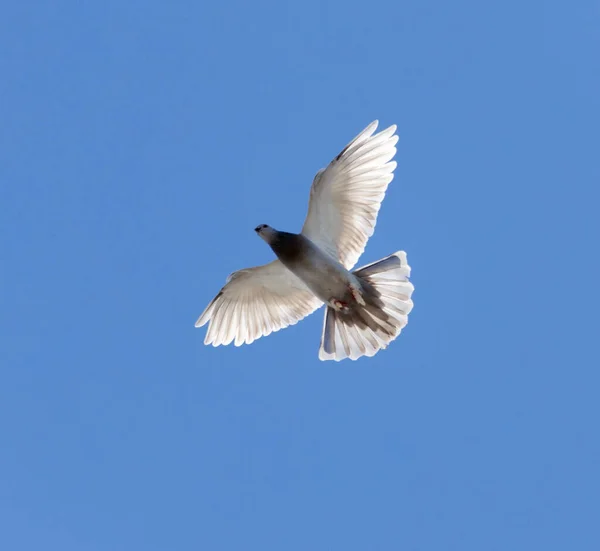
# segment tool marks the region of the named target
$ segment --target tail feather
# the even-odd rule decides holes
[[[356,305],[348,312],[339,311],[330,307],[326,308],[319,358],[323,360],[332,360],[339,361],[346,358],[355,360],[363,356],[372,356],[380,350],[385,348],[397,337],[408,322],[408,316],[413,306],[411,298],[414,287],[409,280],[410,271],[405,252],[401,251],[361,268],[353,272],[360,279],[365,306]]]

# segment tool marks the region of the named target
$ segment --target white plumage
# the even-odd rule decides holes
[[[256,339],[294,324],[316,310],[323,304],[306,286],[302,281],[282,264],[279,259],[267,264],[234,272],[227,279],[226,284],[205,310],[196,323],[196,327],[201,327],[210,320],[210,325],[204,342],[213,346],[226,345],[234,342],[236,346],[250,344]]]
[[[204,343],[214,345],[249,344],[260,337],[294,324],[320,307],[323,303],[327,304],[319,357],[323,360],[357,359],[362,356],[371,356],[394,340],[406,324],[412,305],[411,297],[414,287],[409,280],[410,268],[402,251],[350,273],[363,251],[369,238],[373,234],[380,206],[397,164],[392,159],[396,152],[396,125],[374,134],[379,122],[374,121],[343,149],[327,168],[318,172],[311,187],[308,213],[300,234],[282,233],[263,224],[255,230],[270,246],[279,258],[265,265],[238,271],[230,275],[225,285],[196,322],[196,328],[210,323]]]
[[[408,322],[408,315],[412,308],[411,296],[414,288],[409,280],[410,268],[406,260],[406,253],[401,251],[381,260],[363,267],[354,272],[361,277],[368,279],[380,292],[383,303],[383,312],[388,315],[388,324],[376,323],[359,331],[355,326],[344,323],[342,319],[337,319],[340,314],[331,308],[326,308],[319,356],[320,360],[340,360],[346,357],[355,360],[362,356],[371,357],[397,337]]]
[[[347,269],[351,269],[362,254],[369,238],[373,234],[380,206],[388,186],[393,179],[396,162],[390,160],[395,156],[398,137],[395,133],[397,127],[393,125],[376,135],[372,136],[378,125],[378,121],[374,121],[353,140],[330,164],[327,168],[318,172],[311,187],[308,213],[302,230],[303,234],[320,247],[339,260]]]

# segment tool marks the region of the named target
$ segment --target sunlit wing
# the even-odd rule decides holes
[[[308,213],[301,232],[321,248],[337,259],[349,270],[353,267],[363,252],[369,237],[373,234],[379,210],[388,185],[392,180],[396,162],[390,160],[395,156],[398,138],[395,125],[374,135],[379,121],[374,121],[345,147],[341,153],[326,168],[319,171],[315,177],[311,188]]]
[[[250,344],[256,339],[294,324],[320,307],[322,303],[304,284],[277,259],[268,264],[235,272],[228,277],[226,284],[208,306],[195,324],[198,328],[210,321],[204,342],[213,346],[226,345],[234,342],[237,347],[244,343]]]

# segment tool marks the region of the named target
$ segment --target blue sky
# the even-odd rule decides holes
[[[12,550],[326,550],[597,550],[600,487],[598,309],[600,90],[600,10],[596,2],[316,2],[113,2],[11,2],[0,8],[0,418],[0,547]],[[232,270],[267,262],[273,254],[252,230],[259,223],[298,232],[304,219],[311,179],[362,128],[375,119],[399,126],[398,168],[361,264],[404,248],[413,269],[415,307],[406,330],[386,352],[359,362],[321,363],[317,359],[322,313],[246,347],[206,348],[194,322]]]

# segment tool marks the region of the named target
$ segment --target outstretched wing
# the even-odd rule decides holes
[[[311,188],[308,213],[301,233],[338,260],[349,270],[354,266],[363,252],[369,237],[373,234],[379,210],[388,185],[392,180],[396,162],[390,160],[395,156],[397,139],[395,124],[374,135],[379,121],[374,121],[345,147],[341,153],[326,168],[319,171],[315,177]]]
[[[213,346],[226,345],[235,340],[235,347],[245,343],[249,344],[261,337],[296,323],[320,307],[322,303],[301,281],[278,260],[268,264],[235,272],[228,277],[226,284],[208,306],[195,324],[198,328],[210,322],[204,342]]]

